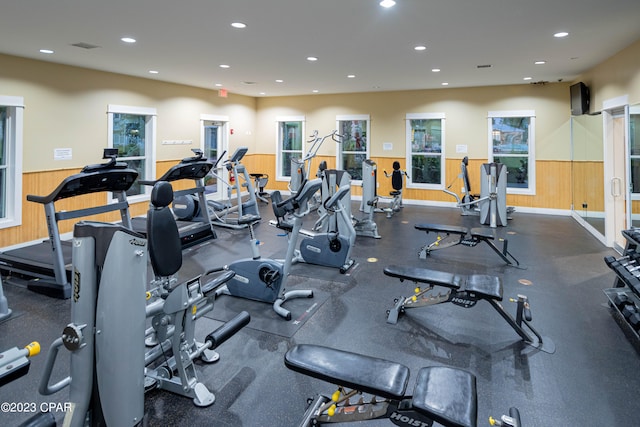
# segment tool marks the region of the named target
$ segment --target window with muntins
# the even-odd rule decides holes
[[[337,169],[346,170],[350,175],[353,181],[362,181],[362,164],[370,156],[370,133],[369,128],[370,124],[369,115],[356,115],[352,116],[337,116],[337,129],[338,133],[342,138],[342,142],[338,144]]]
[[[445,133],[444,129],[445,117],[444,113],[426,113],[422,114],[406,114],[406,150],[407,156],[406,160],[408,176],[408,185],[418,188],[441,188],[444,181],[444,161]]]
[[[489,161],[504,164],[507,168],[507,192],[511,194],[535,194],[535,143],[535,111],[502,111],[489,113]]]
[[[303,158],[304,142],[304,117],[280,117],[277,121],[277,152],[276,156],[277,168],[277,179],[285,180],[291,178],[291,160],[295,158],[299,159]]]
[[[151,188],[140,184],[139,180],[155,180],[155,157],[153,148],[155,144],[155,122],[156,114],[155,109],[137,107],[119,106],[110,105],[108,110],[109,122],[109,147],[118,149],[118,161],[127,163],[130,168],[137,170],[139,174],[138,179],[127,192],[127,197],[131,197],[140,196],[150,193]]]
[[[22,97],[10,96],[0,96],[0,228],[6,228],[20,225],[22,216],[22,156],[23,114],[24,106]]]

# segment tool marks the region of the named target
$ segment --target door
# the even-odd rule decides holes
[[[210,161],[215,164],[219,157],[223,157],[218,163],[215,170],[208,174],[205,179],[206,194],[208,198],[216,200],[222,200],[225,193],[224,183],[220,178],[219,180],[217,174],[224,179],[226,178],[226,170],[222,169],[223,162],[228,156],[227,150],[228,148],[225,131],[226,133],[227,122],[216,120],[202,120],[202,140],[204,156]]]
[[[605,182],[605,188],[607,193],[605,234],[608,244],[621,253],[625,246],[625,240],[620,231],[631,228],[631,191],[629,173],[630,158],[629,153],[627,126],[627,107],[603,111],[605,150],[610,155],[606,174],[608,182]]]

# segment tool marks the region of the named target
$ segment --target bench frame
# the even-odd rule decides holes
[[[543,338],[529,322],[532,320],[530,305],[527,296],[518,294],[516,299],[510,299],[511,302],[517,302],[516,318],[505,310],[501,303],[502,299],[502,282],[499,283],[499,292],[483,292],[467,286],[471,279],[480,277],[492,278],[488,276],[472,275],[468,276],[451,274],[433,270],[398,266],[389,266],[384,269],[385,275],[397,278],[402,282],[409,280],[416,284],[421,283],[427,286],[423,288],[415,287],[413,295],[394,299],[394,307],[387,311],[387,323],[396,324],[400,316],[408,309],[433,305],[450,302],[464,308],[472,308],[479,300],[486,300],[514,330],[522,339],[525,343],[550,354],[555,353],[555,344],[547,337]],[[435,285],[449,289],[444,293],[434,294]],[[492,277],[496,282],[500,279]]]
[[[298,425],[302,427],[318,426],[324,423],[338,423],[379,419],[387,419],[397,426],[418,426],[431,427],[434,421],[448,427],[477,427],[477,402],[476,379],[474,375],[462,369],[438,366],[422,368],[418,373],[413,396],[404,395],[410,375],[409,368],[401,364],[378,358],[313,344],[300,344],[291,348],[285,355],[285,364],[289,369],[307,376],[337,385],[338,389],[330,396],[320,394],[308,401],[308,407],[302,420]],[[365,399],[364,394],[372,396]]]
[[[433,251],[459,245],[474,247],[483,241],[508,265],[519,267],[520,263],[508,250],[508,239],[498,239],[503,242],[502,249],[498,248],[493,241],[495,237],[492,231],[488,233],[486,229],[482,228],[470,228],[449,225],[433,224],[416,224],[414,227],[419,230],[424,231],[428,234],[430,231],[436,233],[437,235],[435,240],[422,246],[418,254],[420,259],[426,259],[429,254]]]

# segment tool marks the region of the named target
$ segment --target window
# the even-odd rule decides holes
[[[0,96],[0,228],[6,228],[20,225],[22,217],[22,150],[23,116],[24,105],[22,97],[6,96]]]
[[[535,111],[497,111],[489,113],[488,121],[489,125],[489,161],[501,163],[507,167],[507,192],[511,194],[535,194],[535,166],[534,147]]]
[[[444,117],[444,113],[432,113],[428,114],[406,114],[406,131],[407,155],[406,162],[410,167],[407,180],[414,186],[421,188],[440,188],[444,181]]]
[[[145,195],[151,191],[151,187],[141,185],[138,180],[155,180],[155,127],[156,113],[155,109],[123,106],[111,105],[108,108],[108,134],[109,148],[118,148],[118,160],[127,163],[130,168],[138,171],[139,175],[138,179],[127,192],[128,197]],[[133,201],[139,201],[134,197]]]
[[[337,116],[337,128],[338,132],[342,137],[342,143],[338,144],[337,168],[348,172],[353,180],[358,181],[362,181],[362,164],[369,156],[369,121],[369,115],[357,115],[353,116]]]
[[[276,158],[277,166],[276,170],[277,174],[277,179],[282,180],[290,179],[291,175],[291,159],[296,158],[300,159],[303,157],[304,117],[294,116],[288,116],[277,118],[277,149]]]

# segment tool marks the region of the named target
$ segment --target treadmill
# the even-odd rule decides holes
[[[108,163],[85,166],[81,172],[65,178],[52,193],[45,196],[27,195],[26,200],[43,205],[50,239],[35,244],[0,253],[0,269],[20,274],[32,278],[26,287],[32,291],[56,298],[66,299],[71,297],[71,276],[72,250],[70,241],[61,242],[58,221],[73,219],[119,210],[124,225],[131,229],[131,223],[126,193],[137,178],[138,171],[128,168],[128,164],[116,161],[117,149],[104,149],[104,158],[110,159]],[[117,197],[117,202],[99,206],[68,211],[62,210],[56,211],[55,202],[59,200],[99,192],[111,192]]]
[[[152,181],[139,181],[140,184],[152,186],[159,181],[164,181],[171,182],[186,179],[195,181],[195,187],[189,189],[179,190],[174,190],[174,200],[181,196],[190,195],[196,195],[199,200],[200,206],[207,206],[206,202],[205,193],[204,178],[209,172],[213,168],[213,164],[203,157],[203,152],[199,149],[192,149],[195,156],[182,159],[181,162],[173,166],[164,174],[156,180]],[[215,232],[207,209],[203,209],[198,221],[176,221],[178,226],[179,233],[183,249],[190,247],[210,239],[215,239],[217,236]],[[137,232],[146,235],[146,217],[136,217],[132,219],[132,229]]]

